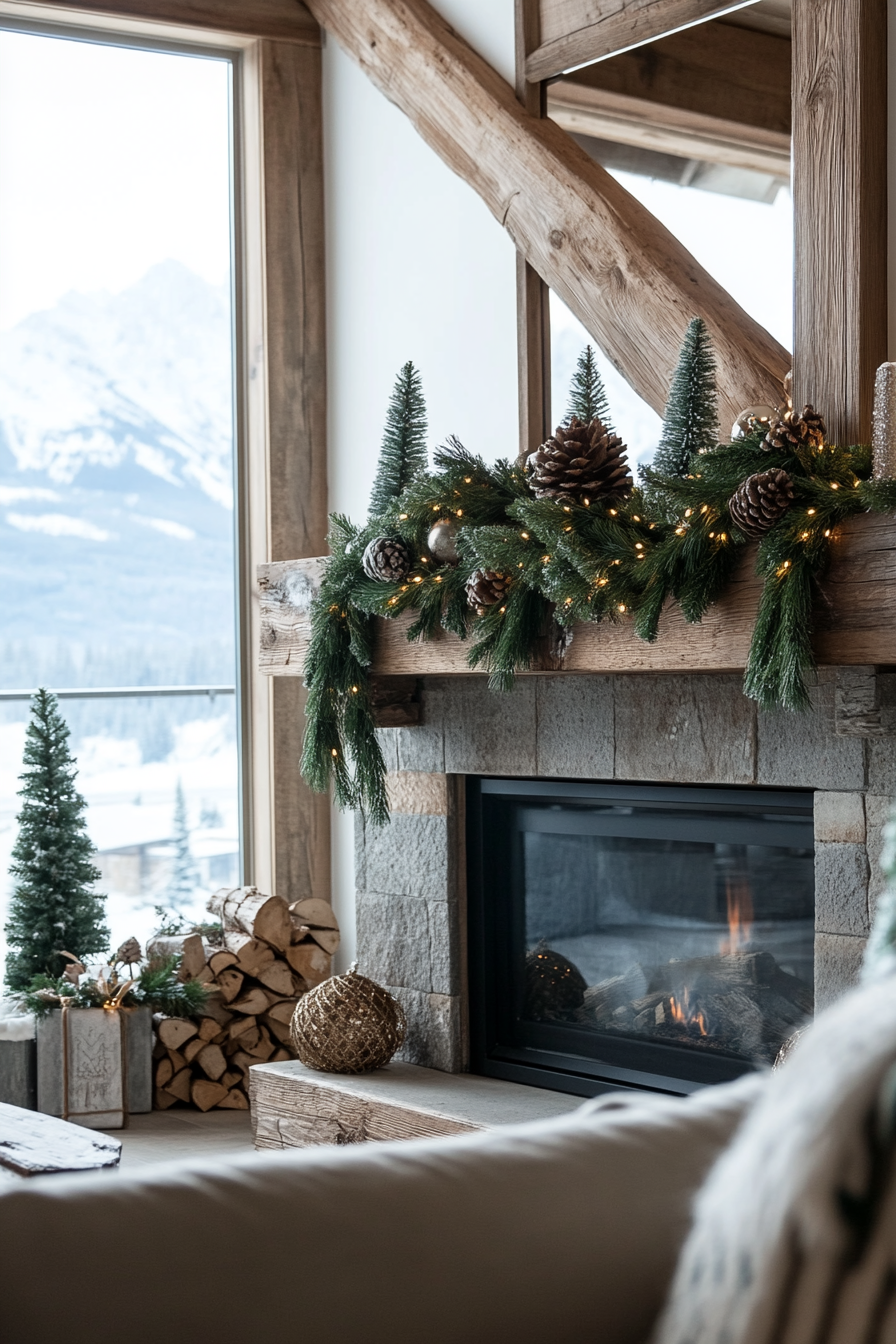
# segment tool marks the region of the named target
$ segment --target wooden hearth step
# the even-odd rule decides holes
[[[256,1149],[283,1148],[438,1136],[477,1131],[565,1114],[582,1104],[582,1098],[475,1075],[451,1074],[398,1061],[365,1075],[340,1075],[319,1073],[295,1061],[257,1065],[250,1069],[250,1097]]]

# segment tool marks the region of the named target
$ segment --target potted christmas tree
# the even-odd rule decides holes
[[[180,984],[174,958],[142,964],[140,945],[132,938],[90,976],[85,961],[108,951],[109,935],[104,920],[104,898],[93,886],[100,877],[85,822],[85,802],[75,786],[76,766],[68,745],[69,731],[52,694],[42,689],[34,694],[26,737],[18,830],[10,872],[15,880],[6,932],[10,948],[6,965],[6,987],[21,1006],[37,1015],[37,1109],[95,1128],[119,1128],[128,1113],[151,1110],[151,1008],[172,1012],[193,1011],[205,994],[201,986]]]

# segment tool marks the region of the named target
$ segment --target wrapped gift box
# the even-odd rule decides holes
[[[55,1010],[39,1020],[37,1028],[37,1110],[58,1116],[90,1128],[122,1128],[127,1114],[151,1111],[151,1069],[152,1025],[149,1007],[107,1011],[101,1008]]]

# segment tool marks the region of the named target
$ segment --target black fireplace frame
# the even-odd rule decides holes
[[[691,1051],[659,1042],[618,1039],[563,1024],[524,1022],[509,1010],[513,993],[512,957],[524,944],[524,930],[510,900],[501,901],[518,858],[513,854],[512,827],[499,827],[501,810],[527,801],[549,805],[565,800],[667,803],[684,807],[698,803],[702,809],[729,810],[733,804],[767,813],[797,814],[811,823],[814,793],[805,790],[535,779],[516,779],[472,776],[466,777],[467,928],[470,1023],[470,1067],[474,1073],[588,1097],[615,1090],[647,1090],[682,1096],[708,1085],[732,1080],[754,1070],[747,1061]],[[767,839],[757,828],[757,844]],[[491,839],[487,847],[482,840],[486,831]]]

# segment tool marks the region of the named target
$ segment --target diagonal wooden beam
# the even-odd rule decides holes
[[[722,424],[726,427],[745,405],[778,401],[790,354],[736,303],[664,226],[557,126],[529,115],[511,88],[424,0],[307,0],[314,17],[356,61],[386,97],[402,109],[429,146],[480,195],[496,219],[506,228],[524,258],[565,302],[634,389],[661,413],[687,323],[696,313],[708,323],[716,347]]]
[[[526,58],[526,77],[531,81],[545,80],[577,67],[651,42],[688,27],[756,2],[756,0],[606,0],[597,4],[574,0],[540,0],[541,45]]]

